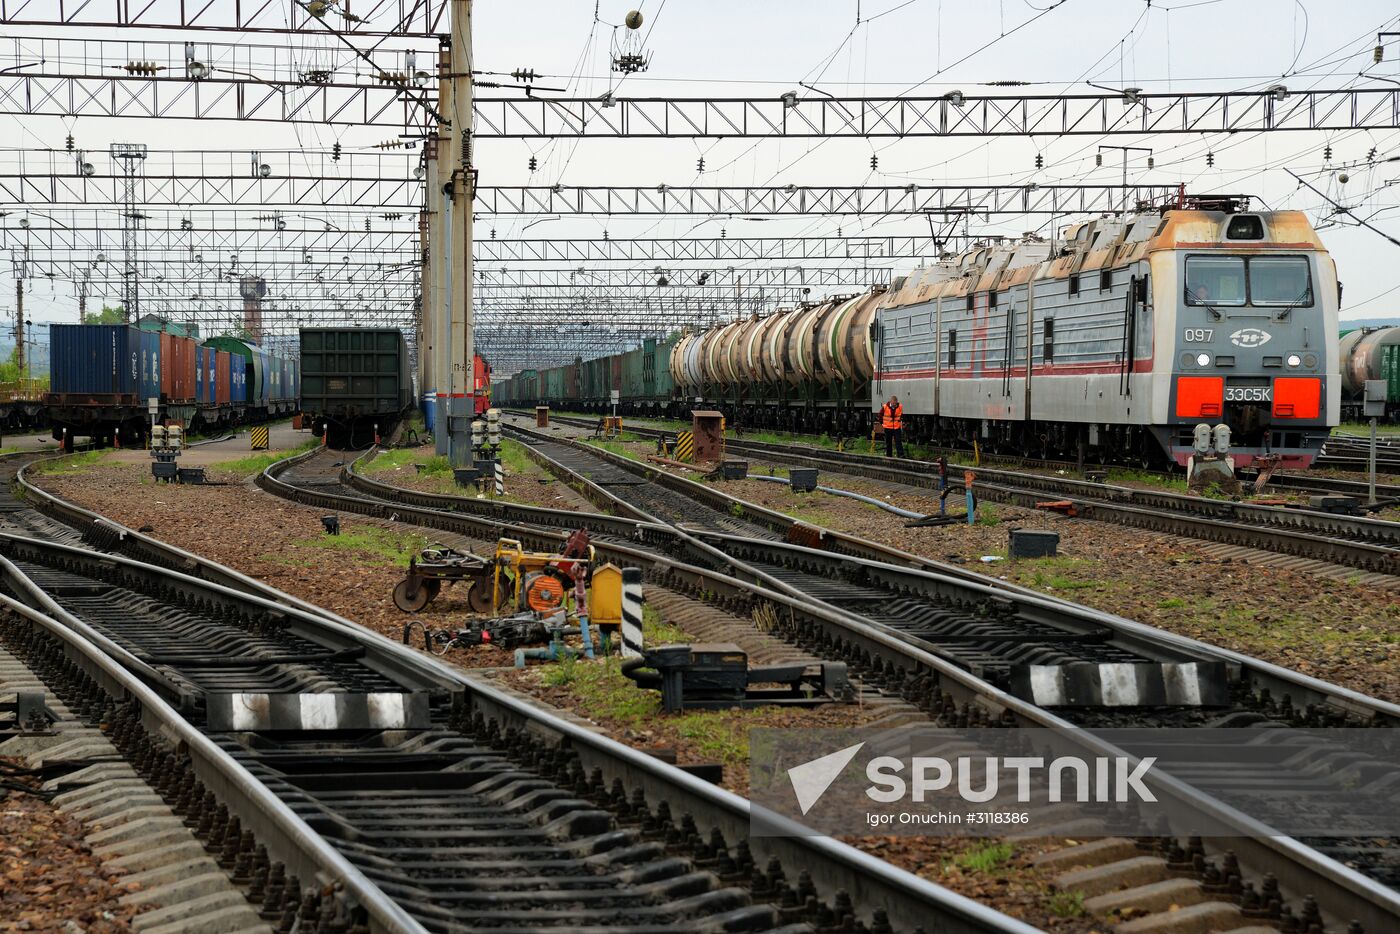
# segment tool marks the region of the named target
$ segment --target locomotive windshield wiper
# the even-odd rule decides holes
[[[1274,320],[1279,321],[1285,320],[1291,313],[1294,308],[1298,307],[1306,300],[1310,297],[1311,289],[1309,284],[1300,294],[1297,298],[1281,308],[1275,316]]]

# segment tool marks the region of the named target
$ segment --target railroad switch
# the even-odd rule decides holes
[[[807,707],[851,699],[853,695],[845,663],[832,662],[749,667],[746,652],[730,642],[701,644],[661,646],[645,652],[642,658],[629,660],[622,665],[621,671],[641,688],[661,691],[663,709],[668,712],[690,709],[721,709],[775,705]]]

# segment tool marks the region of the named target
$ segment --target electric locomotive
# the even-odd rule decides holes
[[[1106,458],[1187,463],[1193,455],[1217,449],[1243,467],[1264,456],[1286,467],[1307,467],[1339,419],[1338,318],[1339,286],[1332,260],[1302,212],[1250,212],[1244,197],[1182,199],[1180,206],[1088,221],[1068,228],[1066,240],[989,246],[917,271],[884,298],[876,315],[872,410],[892,393],[902,397],[908,436],[980,443],[998,450],[1064,453],[1086,446]]]

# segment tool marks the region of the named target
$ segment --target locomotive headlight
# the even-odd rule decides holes
[[[1290,354],[1287,358],[1286,362],[1289,367],[1299,367],[1302,363],[1302,358],[1297,354]]]
[[[1211,361],[1210,355],[1206,353],[1201,353],[1197,355],[1196,360],[1197,365],[1201,367],[1206,367],[1210,365]]]

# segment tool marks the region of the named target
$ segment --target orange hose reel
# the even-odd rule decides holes
[[[528,574],[525,579],[523,592],[525,605],[531,610],[544,615],[551,614],[563,606],[565,597],[564,584],[555,576],[539,572]]]

